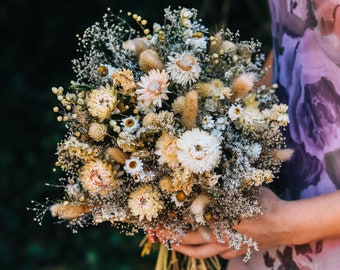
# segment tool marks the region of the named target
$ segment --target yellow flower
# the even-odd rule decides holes
[[[179,165],[178,164],[177,153],[178,147],[177,149],[176,141],[177,139],[172,137],[165,133],[163,133],[156,143],[156,149],[155,153],[160,156],[159,157],[158,162],[161,164],[167,164],[170,168],[174,168]]]
[[[88,134],[92,139],[98,142],[103,141],[107,133],[107,126],[103,124],[97,123],[93,122],[95,123],[91,123],[89,127]]]
[[[148,221],[152,221],[152,219],[157,218],[158,214],[163,208],[163,202],[159,198],[159,193],[156,191],[154,191],[151,185],[145,185],[130,194],[128,202],[128,206],[130,209],[133,216],[138,216],[141,222],[145,217]]]
[[[92,90],[88,96],[86,100],[89,113],[94,117],[97,117],[99,120],[101,122],[109,118],[112,112],[116,109],[117,101],[117,97],[116,92],[111,86],[107,85],[105,86],[107,87],[102,86],[98,89]]]

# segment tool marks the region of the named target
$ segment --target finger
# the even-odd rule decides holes
[[[209,233],[209,238],[206,234],[206,232],[203,232],[199,230],[195,230],[197,231],[189,231],[185,237],[183,239],[182,237],[181,244],[184,245],[198,245],[205,244],[211,241],[212,241],[211,236]]]
[[[230,248],[227,250],[223,251],[218,255],[224,259],[228,260],[229,259],[235,258],[240,256],[246,254],[247,249],[243,247],[242,249],[241,247],[241,249],[237,251],[231,248]]]
[[[205,259],[214,256],[218,255],[221,253],[225,253],[227,252],[229,248],[225,246],[217,244],[206,244],[204,245],[199,245],[195,246],[189,245],[174,245],[173,248],[176,251],[188,256],[193,257],[197,259]]]

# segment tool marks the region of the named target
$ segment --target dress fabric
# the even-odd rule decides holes
[[[340,189],[340,0],[269,0],[269,7],[271,12],[274,56],[274,80],[279,86],[278,94],[282,102],[288,104],[289,110],[290,123],[287,132],[287,146],[296,150],[292,159],[283,165],[280,175],[273,188],[282,199],[295,200],[315,196]],[[326,240],[298,246],[284,246],[276,247],[264,252],[254,253],[251,260],[246,263],[242,263],[242,258],[237,258],[229,261],[227,270],[265,269],[294,270],[300,269],[307,270],[311,269],[330,270],[340,269],[340,239],[338,240]]]

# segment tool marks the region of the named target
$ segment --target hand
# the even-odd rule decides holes
[[[253,238],[254,241],[257,242],[259,250],[263,250],[279,244],[283,243],[286,237],[284,226],[277,226],[278,218],[280,215],[279,209],[288,202],[279,199],[273,192],[266,188],[261,188],[261,194],[262,204],[265,208],[263,215],[260,215],[251,220],[246,219],[242,220],[239,224],[235,224],[234,229],[239,232]],[[247,250],[246,246],[241,247],[241,249],[236,252],[231,248],[229,246],[228,239],[225,239],[225,243],[219,243],[214,233],[211,233],[210,239],[199,231],[190,231],[186,237],[183,240],[180,245],[173,245],[173,249],[184,254],[198,259],[202,259],[214,256],[219,254],[222,258],[229,259],[245,254]]]

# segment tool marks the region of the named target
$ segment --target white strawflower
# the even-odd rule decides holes
[[[183,86],[187,85],[191,85],[192,83],[196,82],[199,77],[201,70],[200,66],[196,58],[189,53],[185,52],[186,53],[178,54],[174,57],[170,56],[167,58],[171,61],[166,64],[166,69],[172,81]]]
[[[233,121],[234,121],[240,118],[242,113],[243,108],[239,104],[237,105],[233,105],[229,108],[228,113],[229,118]]]
[[[202,125],[202,127],[205,129],[210,129],[214,128],[215,124],[213,119],[211,115],[206,115],[204,116],[203,117],[201,121]]]
[[[177,147],[179,148],[177,152],[178,159],[182,166],[186,168],[194,173],[198,173],[200,174],[204,172],[213,170],[219,163],[221,154],[221,150],[220,141],[218,138],[196,128],[192,130],[184,132],[177,142]]]
[[[129,132],[129,133],[133,133],[135,131],[139,128],[138,119],[132,116],[131,116],[122,120],[122,121],[121,125],[123,126],[123,130]]]
[[[143,171],[143,164],[142,160],[136,157],[135,158],[131,158],[126,160],[124,168],[124,170],[128,173],[132,175],[136,175],[142,173]]]

